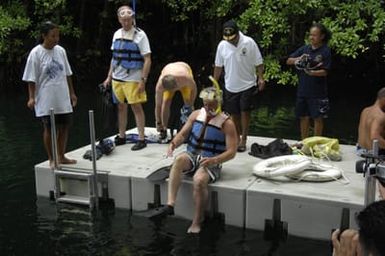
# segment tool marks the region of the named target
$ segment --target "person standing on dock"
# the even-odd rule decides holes
[[[76,160],[67,158],[65,155],[70,126],[72,122],[72,116],[73,108],[77,103],[77,98],[73,88],[72,77],[72,71],[68,61],[65,49],[58,44],[60,36],[59,26],[53,23],[49,21],[42,23],[40,31],[42,42],[33,48],[29,54],[26,64],[22,80],[28,83],[29,98],[27,104],[28,107],[35,110],[35,115],[42,120],[43,126],[43,140],[45,148],[47,152],[50,167],[54,168],[53,156],[52,154],[50,108],[54,110],[57,131],[58,159],[58,164],[75,164]]]
[[[160,132],[160,140],[166,139],[167,135],[167,130],[170,113],[170,108],[173,96],[178,91],[180,91],[183,97],[184,105],[181,110],[181,123],[184,124],[193,110],[197,93],[197,89],[190,66],[184,62],[174,62],[166,65],[162,70],[156,85],[155,107],[156,127],[158,132]]]
[[[149,41],[144,31],[135,26],[135,13],[129,6],[125,5],[119,8],[117,12],[118,20],[122,27],[115,32],[113,37],[111,49],[112,51],[112,58],[107,77],[103,83],[105,86],[109,86],[112,82],[113,96],[115,103],[118,103],[118,119],[119,133],[115,138],[115,145],[121,145],[126,143],[126,137],[125,133],[127,126],[127,104],[129,104],[134,114],[139,136],[139,140],[132,146],[131,150],[138,150],[143,149],[146,145],[144,132],[145,126],[145,115],[141,104],[147,102],[147,97],[145,87],[151,66],[151,51]]]
[[[314,119],[314,136],[321,136],[323,131],[324,125],[323,119],[327,117],[327,113],[329,109],[329,103],[327,91],[327,78],[331,65],[331,51],[327,44],[331,37],[331,34],[325,26],[318,23],[316,23],[311,26],[309,36],[310,44],[302,46],[289,56],[286,62],[287,65],[293,65],[297,68],[299,79],[299,84],[297,90],[297,95],[295,111],[297,116],[300,120],[300,127],[301,139],[309,138],[310,119]]]
[[[379,155],[385,155],[385,88],[383,88],[378,91],[376,100],[374,104],[370,106],[363,109],[360,115],[360,119],[358,129],[358,133],[357,152],[360,156],[361,153],[368,153],[372,148],[373,140],[377,140],[379,144]]]
[[[169,145],[167,155],[171,158],[175,149],[184,143],[187,138],[188,144],[187,151],[177,155],[171,169],[169,179],[167,205],[154,210],[157,215],[170,215],[174,214],[174,206],[176,201],[177,193],[183,178],[183,174],[188,175],[193,177],[193,188],[194,214],[191,226],[187,230],[188,233],[199,233],[201,229],[201,225],[204,219],[204,210],[206,209],[208,198],[208,184],[214,182],[219,179],[223,163],[235,157],[237,150],[237,134],[235,126],[229,116],[221,111],[222,92],[212,86],[201,90],[200,97],[203,101],[203,108],[192,112],[183,128],[173,139]]]
[[[236,126],[238,134],[238,152],[243,152],[247,150],[246,145],[251,115],[251,111],[256,107],[255,100],[255,96],[258,91],[262,91],[265,87],[265,81],[263,75],[264,70],[263,59],[257,44],[252,38],[247,36],[240,32],[237,25],[232,19],[223,24],[223,39],[219,44],[216,52],[214,72],[213,77],[218,82],[224,68],[225,75],[225,82],[224,105],[225,109],[230,115]]]

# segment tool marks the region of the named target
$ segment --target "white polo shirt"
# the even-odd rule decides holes
[[[257,78],[256,71],[256,66],[263,64],[263,59],[259,49],[255,41],[250,37],[246,36],[241,32],[239,32],[239,39],[237,47],[223,39],[219,44],[217,48],[215,62],[215,66],[220,67],[224,67],[225,77],[225,86],[228,91],[235,93],[246,90],[256,85]]]

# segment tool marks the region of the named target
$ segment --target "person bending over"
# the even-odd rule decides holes
[[[173,96],[178,91],[180,91],[183,97],[184,105],[181,110],[181,120],[183,125],[186,122],[189,115],[192,112],[197,93],[197,89],[190,66],[184,62],[174,62],[168,64],[162,69],[161,74],[156,84],[155,109],[156,124],[157,130],[160,134],[160,139],[165,139],[167,136],[167,130],[170,113],[170,108]]]

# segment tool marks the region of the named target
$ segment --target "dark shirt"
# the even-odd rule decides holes
[[[319,98],[323,98],[327,97],[327,77],[325,76],[319,77],[307,75],[304,70],[298,70],[299,84],[297,90],[297,97]],[[317,63],[323,63],[314,70],[324,69],[328,71],[331,65],[331,52],[329,47],[325,44],[318,48],[312,49],[311,45],[305,45],[301,47],[289,56],[292,57],[298,57],[304,54],[310,54],[310,60]],[[316,64],[311,65],[316,67]]]

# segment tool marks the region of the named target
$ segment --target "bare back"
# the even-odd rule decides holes
[[[364,109],[361,113],[358,131],[358,144],[363,148],[368,149],[372,149],[372,141],[376,138],[379,142],[379,147],[383,149],[385,148],[385,142],[384,138],[385,132],[385,113],[375,104],[371,106]]]
[[[190,67],[187,63],[183,62],[174,62],[166,65],[163,69],[159,78],[157,86],[162,86],[160,81],[161,81],[163,77],[167,75],[171,75],[175,77],[177,84],[177,88],[174,89],[180,91],[181,87],[188,86],[194,86],[195,84],[193,77],[192,71]]]

